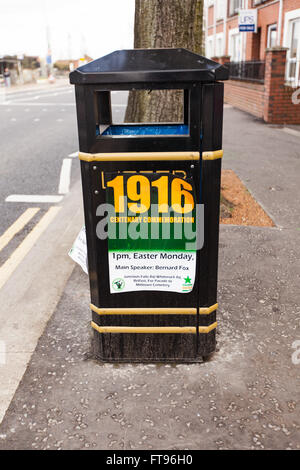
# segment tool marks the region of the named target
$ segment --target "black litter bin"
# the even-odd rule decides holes
[[[223,82],[228,76],[227,68],[185,49],[120,50],[85,65],[70,73],[70,82],[75,85],[81,167],[88,254],[88,265],[91,295],[92,325],[94,332],[95,355],[99,360],[121,362],[197,362],[213,353],[216,343],[217,275],[221,158],[222,149]],[[112,122],[111,92],[118,90],[181,90],[184,102],[182,123],[153,123],[121,124]]]

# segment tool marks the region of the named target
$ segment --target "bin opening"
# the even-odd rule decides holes
[[[185,138],[190,137],[189,115],[190,107],[190,89],[166,89],[116,90],[98,90],[94,92],[94,113],[97,139],[106,139],[143,138],[150,137],[157,138],[180,137]],[[148,114],[144,112],[144,104],[151,101],[156,104],[157,113]],[[130,112],[127,114],[128,104],[132,99],[136,115],[132,116]],[[161,104],[164,98],[167,104],[161,108]]]
[[[125,124],[123,125],[111,125],[104,130],[103,129],[104,126],[96,126],[96,135],[106,137],[104,136],[120,137],[124,136],[128,137],[151,136],[189,136],[189,126],[185,124],[150,124],[146,125],[140,124]]]

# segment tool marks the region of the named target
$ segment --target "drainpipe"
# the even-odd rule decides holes
[[[282,23],[282,14],[283,4],[283,0],[280,0],[279,5],[278,23],[277,40],[277,45],[280,46],[281,46],[281,41]]]
[[[242,32],[242,58],[241,56],[242,61],[245,61],[246,59],[246,46],[247,32]],[[247,1],[248,0],[243,0],[242,5],[242,9],[246,10],[248,5]]]
[[[226,0],[224,0],[225,6],[225,13],[223,10],[224,15],[223,20],[223,56],[227,55],[226,54],[226,50],[227,32],[227,15],[228,1]]]
[[[216,8],[217,0],[215,0],[214,5],[214,20],[213,37],[213,55],[215,58],[216,54]]]

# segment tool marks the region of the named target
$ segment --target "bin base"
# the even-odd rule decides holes
[[[110,333],[100,333],[94,330],[93,348],[94,358],[102,362],[126,363],[199,363],[211,356],[216,348],[216,331],[214,330],[206,334],[199,334],[198,339],[196,335],[192,334],[142,334]]]

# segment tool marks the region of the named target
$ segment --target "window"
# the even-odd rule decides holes
[[[225,16],[225,1],[223,0],[216,0],[216,20],[219,20],[224,18]]]
[[[292,82],[296,86],[299,84],[300,80],[299,68],[300,64],[300,17],[289,22],[288,34],[289,44],[289,49],[287,53],[287,66],[286,77],[288,81]]]
[[[232,62],[236,62],[240,61],[242,56],[241,45],[241,32],[240,34],[237,28],[230,31],[229,32],[229,51],[230,59]]]
[[[217,57],[221,57],[223,54],[223,33],[218,33],[216,36],[216,55]]]
[[[238,10],[242,8],[242,6],[243,0],[230,0],[229,5],[229,14],[230,16],[238,13]]]
[[[213,55],[213,37],[209,37],[207,38],[206,49],[206,56],[209,58],[213,57],[214,53]]]
[[[267,48],[271,48],[275,46],[276,46],[277,40],[277,25],[275,24],[268,26],[267,46]]]

